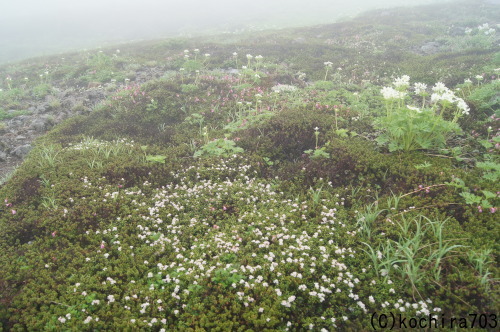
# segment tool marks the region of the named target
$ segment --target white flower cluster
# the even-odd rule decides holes
[[[421,83],[417,82],[415,83],[414,84],[414,88],[415,94],[420,95],[424,95],[422,94],[426,93],[427,85],[425,83]]]
[[[174,302],[178,307],[172,313],[179,316],[189,300],[190,288],[218,276],[218,271],[224,270],[233,275],[243,275],[242,279],[231,282],[231,290],[246,308],[254,304],[262,320],[271,321],[267,309],[260,300],[255,298],[255,291],[261,287],[268,289],[279,297],[277,303],[281,310],[287,311],[294,305],[313,305],[319,302],[328,308],[337,303],[337,293],[347,294],[347,298],[342,301],[346,306],[367,312],[374,308],[375,303],[387,306],[396,291],[391,288],[391,297],[381,295],[365,297],[355,292],[370,283],[363,275],[356,274],[345,259],[355,258],[357,254],[354,248],[337,246],[334,240],[338,233],[353,230],[354,226],[345,225],[336,217],[337,211],[333,206],[324,205],[321,212],[322,222],[301,231],[295,229],[295,221],[302,217],[305,221],[308,209],[307,204],[286,199],[269,185],[254,178],[255,170],[242,159],[234,157],[231,161],[223,160],[208,167],[191,166],[180,172],[169,173],[176,181],[154,190],[148,195],[137,189],[122,189],[121,194],[137,210],[131,213],[137,220],[132,230],[124,229],[119,225],[99,230],[90,230],[86,233],[103,237],[94,243],[100,258],[104,249],[112,253],[107,260],[102,260],[106,265],[103,270],[112,273],[119,262],[116,258],[136,255],[144,270],[138,280],[119,279],[114,275],[104,275],[100,281],[105,281],[106,286],[91,303],[92,310],[81,317],[80,329],[90,326],[99,320],[97,314],[102,310],[109,310],[120,305],[132,315],[126,320],[133,324],[146,324],[156,330],[163,330],[157,324],[167,325],[164,312]],[[232,223],[218,219],[217,226],[198,216],[200,211],[224,211],[225,205],[215,204],[213,198],[220,202],[226,202],[229,198],[239,200],[251,208],[238,216],[238,222]],[[244,265],[227,263],[215,257],[224,256],[236,252],[259,258]],[[141,248],[150,248],[159,252],[170,250],[175,253],[167,260],[141,255]],[[331,311],[326,309],[320,318],[332,326],[323,330],[334,330],[336,321],[349,320],[348,316],[332,317]],[[188,237],[189,229],[204,229],[205,233],[197,236],[188,245],[185,241]],[[72,285],[71,289],[84,295],[86,284],[82,281]],[[183,213],[185,207],[192,202],[196,213]],[[272,217],[264,219],[261,214],[263,210],[274,211]],[[100,179],[91,178],[84,181],[99,186]],[[154,277],[161,277],[164,287],[152,282]],[[124,244],[133,238],[140,240],[133,246]],[[217,176],[220,180],[206,180],[208,174]],[[67,323],[68,317],[61,316],[59,324]],[[87,266],[93,269],[94,256]],[[123,245],[123,251],[114,251],[119,245]],[[246,225],[255,227],[248,233]],[[157,316],[151,316],[151,312],[159,312]],[[168,275],[172,271],[177,271],[176,275]],[[290,276],[294,286],[289,286]],[[307,329],[309,322],[300,329]],[[337,195],[339,202],[345,200]],[[362,273],[369,271],[367,266]],[[119,288],[125,291],[120,295]]]
[[[456,96],[453,91],[446,87],[444,83],[438,81],[432,88],[431,103],[435,104],[439,102],[447,102],[451,104],[455,104],[456,106],[463,114],[468,115],[470,110],[468,105],[463,99]],[[393,82],[393,86],[396,88],[390,87],[383,87],[380,91],[384,99],[389,100],[394,100],[403,99],[407,94],[406,90],[410,85],[410,78],[407,74],[397,78]],[[413,87],[416,95],[425,96],[427,87],[425,83],[416,82]],[[419,108],[412,106],[406,106],[411,110],[422,112]]]
[[[409,86],[410,77],[407,75],[403,75],[403,76],[395,78],[392,84],[395,87],[384,87],[381,89],[381,93],[385,99],[389,100],[394,99],[403,99],[407,94],[406,90]]]
[[[397,89],[401,88],[402,89],[406,89],[409,85],[410,78],[408,75],[404,75],[400,77],[397,77],[393,82],[394,87]]]
[[[296,87],[292,85],[283,84],[279,84],[274,86],[271,88],[272,91],[277,93],[284,92],[293,92],[297,90],[297,87]]]
[[[391,99],[402,99],[406,96],[406,92],[401,92],[391,87],[383,87],[381,90],[381,94],[383,95],[384,99],[390,100]]]
[[[490,27],[488,23],[484,23],[484,24],[478,26],[477,29],[477,30],[485,35],[491,35],[495,33],[496,31],[495,29],[491,28]],[[465,34],[470,35],[471,35],[474,30],[474,29],[467,27],[465,30]]]
[[[490,35],[496,32],[496,30],[492,28],[490,28],[488,23],[485,23],[477,27],[479,31],[483,31],[485,35]]]
[[[432,89],[433,93],[431,96],[431,103],[437,103],[443,101],[448,102],[452,104],[456,104],[457,108],[463,112],[461,113],[468,116],[470,109],[466,102],[461,98],[457,97],[454,92],[449,89],[441,82],[437,82]]]
[[[286,300],[284,300],[280,303],[284,306],[289,308],[291,307],[291,303],[296,299],[296,297],[292,295],[293,296],[291,296]]]

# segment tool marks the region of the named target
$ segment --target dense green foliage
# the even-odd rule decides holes
[[[499,147],[498,70],[500,59],[492,37],[477,27],[498,17],[498,7],[465,2],[449,13],[438,6],[420,8],[418,21],[412,9],[394,10],[389,21],[378,11],[348,22],[290,31],[264,33],[230,43],[226,41],[177,40],[122,48],[121,52],[109,51],[72,55],[0,68],[6,78],[0,94],[3,109],[26,109],[30,102],[51,96],[57,88],[89,89],[95,81],[114,93],[89,114],[70,118],[37,140],[34,149],[0,190],[4,202],[0,214],[0,330],[238,330],[369,330],[371,313],[400,313],[408,317],[467,317],[468,313],[491,314],[498,312],[499,194]],[[429,98],[434,90],[416,91],[414,86],[395,86],[408,95],[384,99],[384,86],[406,74],[416,80],[439,88],[444,81],[454,96]],[[419,54],[412,47],[436,39],[444,45],[436,55]],[[451,26],[475,27],[459,37],[446,32]],[[147,70],[163,74],[142,80]],[[2,120],[20,114],[1,111]],[[468,111],[455,107],[463,101]],[[304,39],[293,43],[294,34]]]

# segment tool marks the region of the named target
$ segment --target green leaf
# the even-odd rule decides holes
[[[414,165],[415,168],[419,170],[421,169],[430,167],[432,164],[427,161],[426,161],[422,164]]]
[[[491,182],[496,182],[498,179],[499,174],[497,173],[487,173],[482,176],[482,177],[487,180]]]
[[[340,137],[344,137],[342,138],[348,137],[348,130],[346,129],[338,129],[334,132]]]
[[[149,155],[147,156],[146,157],[146,161],[158,163],[160,163],[164,164],[165,162],[166,156],[160,155]]]
[[[496,194],[486,190],[482,190],[482,192],[486,199],[496,198],[497,196]]]
[[[465,188],[465,182],[459,178],[455,178],[450,182],[445,182],[445,184],[452,186],[456,188]]]
[[[374,140],[380,145],[385,145],[389,140],[387,136],[385,135],[381,135],[379,136]]]
[[[480,162],[476,163],[476,166],[479,168],[486,170],[491,170],[500,171],[500,164],[494,162],[488,161],[486,162]]]
[[[391,142],[388,147],[390,152],[392,152],[397,151],[402,149],[402,148],[399,143],[395,142]]]
[[[487,140],[480,140],[479,142],[484,148],[489,149],[493,147],[493,144]]]
[[[466,204],[472,205],[476,205],[480,203],[481,201],[481,197],[478,196],[471,193],[465,192],[460,193],[460,195],[466,200]]]
[[[487,209],[492,208],[490,207],[494,207],[489,203],[489,201],[485,199],[481,201],[481,204],[482,208]]]

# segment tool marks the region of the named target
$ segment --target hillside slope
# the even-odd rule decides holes
[[[5,119],[1,141],[5,163],[22,162],[0,188],[4,205],[0,212],[0,323],[4,330],[336,330],[368,330],[385,315],[399,314],[408,319],[396,328],[406,328],[413,316],[428,324],[434,314],[452,331],[451,317],[465,317],[464,326],[495,329],[498,304],[499,109],[499,69],[498,28],[499,6],[462,0],[452,7],[443,5],[369,12],[351,21],[331,25],[244,35],[158,41],[28,61],[1,68],[0,116]]]

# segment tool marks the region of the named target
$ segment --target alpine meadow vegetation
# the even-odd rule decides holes
[[[0,190],[0,331],[83,331],[106,330],[141,331],[371,331],[373,320],[392,313],[427,321],[436,317],[439,329],[472,328],[498,329],[499,289],[499,230],[500,118],[498,27],[499,5],[462,0],[455,6],[436,5],[391,9],[391,20],[379,9],[336,24],[226,36],[182,38],[123,45],[119,47],[36,59],[0,67],[0,117],[2,134],[17,119],[38,114],[29,106],[41,102],[56,115],[71,108],[76,113],[48,128],[33,141],[29,153],[14,171],[3,174]],[[70,104],[67,96],[105,96]],[[452,317],[467,317],[462,326],[449,327]],[[474,326],[470,313],[482,318]],[[395,329],[409,328],[402,322]]]

